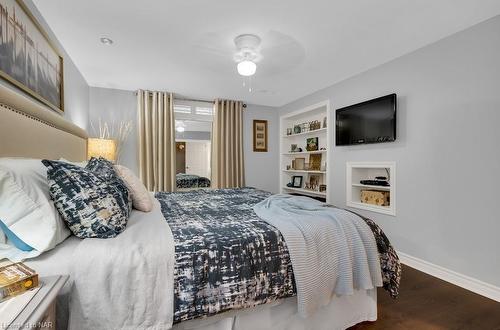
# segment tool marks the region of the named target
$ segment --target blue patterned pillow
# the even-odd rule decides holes
[[[117,187],[119,189],[127,192],[128,196],[128,200],[129,214],[132,209],[132,197],[125,183],[116,172],[112,163],[104,158],[100,157],[98,158],[92,157],[87,164],[85,168],[86,169],[99,176],[109,182],[113,182]]]
[[[57,209],[75,236],[82,238],[109,238],[114,237],[123,231],[126,227],[130,213],[129,202],[129,191],[117,181],[99,171],[95,173],[88,169],[63,162],[57,161],[43,160],[42,163],[48,168],[47,175],[50,195]]]

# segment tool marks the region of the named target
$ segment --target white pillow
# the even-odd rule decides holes
[[[66,239],[71,234],[55,207],[50,197],[47,179],[47,168],[37,159],[13,158],[0,158],[0,218],[8,228],[23,242],[33,247],[33,251],[21,251],[8,242],[0,245],[0,258],[8,258],[14,261],[35,257],[46,251],[51,249]]]
[[[124,166],[120,165],[114,165],[115,170],[119,177],[122,179],[129,190],[130,194],[131,194],[133,207],[138,210],[145,212],[150,212],[153,208],[153,202],[152,197],[144,185],[138,177],[128,168]]]

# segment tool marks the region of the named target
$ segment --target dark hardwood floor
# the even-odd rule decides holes
[[[426,330],[431,329],[455,329],[474,330],[478,329],[493,330],[500,330],[500,303],[481,296],[416,270],[404,265],[399,298],[394,301],[383,289],[379,288],[378,295],[378,320],[374,322],[365,322],[350,328],[351,330],[396,329]]]

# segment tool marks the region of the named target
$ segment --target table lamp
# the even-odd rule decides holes
[[[88,138],[88,150],[87,155],[89,159],[93,157],[102,157],[110,161],[114,162],[116,158],[116,144],[115,140],[110,139],[92,138]]]

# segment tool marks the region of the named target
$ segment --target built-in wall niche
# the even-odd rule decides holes
[[[396,166],[395,162],[346,162],[346,206],[354,208],[361,209],[396,216]],[[377,178],[386,177],[389,185],[385,186],[362,183],[365,180],[377,180]]]

